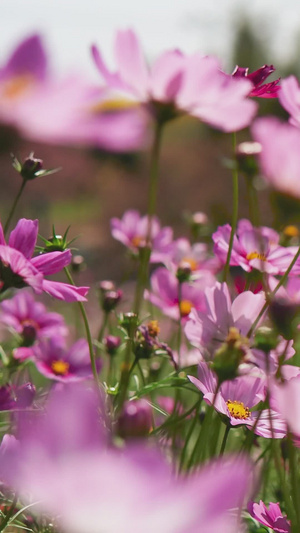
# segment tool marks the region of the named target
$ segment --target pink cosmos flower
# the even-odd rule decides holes
[[[60,314],[52,312],[48,312],[45,306],[41,303],[36,301],[33,296],[26,290],[21,290],[12,299],[3,301],[0,307],[0,322],[4,324],[20,336],[20,341],[23,346],[30,346],[38,339],[40,340],[44,338],[51,337],[52,335],[65,336],[69,333],[63,317]]]
[[[49,379],[67,383],[84,380],[93,377],[90,359],[88,343],[85,339],[80,339],[67,350],[65,346],[64,338],[56,336],[49,339],[47,341],[43,340],[33,347],[33,360],[39,372]],[[101,363],[98,358],[97,363],[99,370]]]
[[[95,62],[104,82],[104,101],[121,101],[130,106],[135,102],[145,103],[149,112],[154,114],[158,120],[166,120],[174,117],[182,112],[190,114],[215,127],[227,131],[233,131],[246,127],[251,121],[256,111],[256,105],[246,98],[251,90],[252,84],[245,79],[235,79],[223,73],[217,60],[212,57],[202,57],[198,52],[190,56],[185,56],[177,50],[165,52],[157,59],[153,66],[149,69],[143,54],[138,38],[132,30],[126,30],[117,32],[115,43],[115,54],[117,66],[117,72],[111,72],[107,67],[98,49],[94,46],[92,51]]]
[[[210,257],[208,253],[208,246],[204,243],[199,243],[191,244],[187,238],[179,238],[173,242],[171,251],[163,263],[176,274],[178,267],[186,264],[186,265],[190,267],[193,277],[196,276],[198,271],[208,270],[214,273],[218,272],[221,266],[220,262],[217,257]]]
[[[264,84],[263,82],[276,70],[272,65],[264,65],[252,73],[248,73],[249,69],[237,66],[235,68],[232,74],[233,77],[238,78],[246,78],[251,81],[253,85],[252,89],[249,95],[253,97],[272,98],[278,97],[281,88],[278,84],[280,79]]]
[[[279,533],[290,533],[291,529],[290,522],[287,517],[282,514],[279,503],[274,503],[270,502],[268,508],[261,499],[259,503],[251,502],[248,505],[248,510],[251,516],[266,527],[271,528],[274,532]]]
[[[300,88],[299,83],[295,76],[290,76],[282,81],[282,89],[279,96],[279,101],[284,108],[290,115],[289,121],[293,126],[300,127],[300,103],[299,99],[300,95]]]
[[[295,436],[300,437],[300,375],[293,378],[280,384],[274,383],[271,390],[276,406],[276,407],[286,422],[290,430]]]
[[[138,149],[145,144],[146,138],[146,118],[141,109],[105,109],[100,105],[102,93],[99,87],[90,84],[80,75],[72,75],[61,80],[57,80],[49,76],[49,62],[45,48],[39,35],[34,35],[21,42],[7,62],[0,70],[0,120],[16,127],[26,137],[49,143],[80,144],[98,146],[115,151],[130,151]]]
[[[247,291],[239,295],[231,302],[230,296],[227,284],[216,282],[213,286],[205,289],[204,293],[206,305],[204,311],[192,310],[185,325],[185,332],[187,337],[191,344],[199,348],[202,354],[207,353],[211,354],[218,349],[225,340],[229,333],[229,329],[233,327],[237,329],[241,336],[246,336],[254,321],[265,303],[265,297],[263,293],[257,294]]]
[[[156,450],[136,445],[117,450],[106,446],[104,434],[97,407],[96,397],[91,390],[83,390],[76,385],[51,392],[45,415],[28,419],[29,414],[23,416],[18,433],[20,441],[6,437],[0,449],[0,477],[24,498],[30,494],[33,499],[39,502],[35,509],[58,517],[58,527],[67,533],[98,533],[102,531],[109,533],[154,533],[196,533],[203,530],[207,533],[238,533],[240,529],[239,510],[243,503],[251,478],[251,466],[245,457],[221,459],[206,466],[189,478],[174,476],[171,467]]]
[[[216,395],[217,385],[217,376],[210,369],[206,362],[200,362],[198,369],[198,379],[192,376],[188,376],[189,380],[203,393],[203,398],[208,405],[213,405],[216,410],[227,417],[231,426],[237,426],[244,425],[250,429],[256,423],[255,434],[268,438],[283,438],[286,434],[286,425],[282,417],[276,411],[271,410],[272,427],[270,423],[270,412],[267,408],[261,412],[250,410],[261,401],[264,401],[266,396],[266,381],[261,376],[257,376],[246,375],[238,377],[233,380],[223,382],[220,387],[219,391]],[[260,417],[256,424],[258,416]]]
[[[262,145],[262,150],[259,158],[263,175],[266,182],[279,191],[290,196],[300,198],[300,193],[299,175],[300,171],[300,154],[299,150],[300,140],[300,133],[299,129],[287,123],[284,123],[273,117],[256,119],[252,127],[252,134],[254,139]]]
[[[234,237],[232,253],[230,260],[230,265],[235,266],[241,266],[247,273],[255,269],[273,275],[283,275],[297,252],[297,247],[293,246],[287,247],[283,247],[278,244],[279,240],[279,236],[275,231],[270,228],[264,227],[259,228],[253,227],[249,220],[239,220],[237,231]],[[214,251],[221,261],[225,264],[228,251],[231,228],[229,224],[220,226],[212,236],[214,243]],[[299,260],[292,270],[293,274],[299,274]]]
[[[111,219],[111,228],[112,236],[121,242],[127,247],[136,255],[139,251],[139,248],[144,247],[146,243],[148,231],[148,216],[141,217],[138,211],[134,210],[129,210],[124,213],[122,219],[114,218]],[[150,242],[151,248],[151,254],[150,261],[154,263],[163,261],[169,254],[172,248],[173,231],[172,228],[168,227],[161,228],[160,223],[157,217],[152,217],[151,222],[151,238]]]
[[[215,279],[211,272],[204,271],[197,281],[190,283],[185,282],[181,284],[181,296],[179,304],[179,281],[173,273],[160,266],[151,276],[151,291],[145,290],[144,297],[152,303],[161,309],[164,314],[175,320],[186,319],[193,308],[197,310],[205,312],[206,308],[204,293],[205,287],[210,286],[214,283]]]
[[[49,281],[44,276],[55,274],[61,270],[71,262],[71,253],[69,249],[62,252],[51,252],[32,257],[35,248],[38,232],[38,220],[20,219],[15,228],[11,233],[7,244],[4,237],[2,226],[0,223],[0,293],[10,288],[22,288],[30,285],[38,295],[44,291],[56,298],[69,302],[76,301],[86,301],[85,297],[88,291],[89,287],[76,287],[61,282]]]

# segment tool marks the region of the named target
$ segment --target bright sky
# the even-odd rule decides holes
[[[239,13],[243,13],[257,24],[259,28],[266,29],[266,38],[271,40],[274,49],[283,59],[288,57],[291,47],[292,38],[300,24],[300,0],[222,0],[62,0],[0,0],[0,61],[2,62],[9,52],[20,39],[36,31],[43,34],[54,65],[59,71],[77,69],[89,72],[93,76],[95,72],[89,53],[89,45],[95,41],[109,60],[113,59],[112,46],[115,29],[131,27],[137,31],[142,41],[147,56],[154,57],[165,49],[177,47],[189,53],[197,49],[205,53],[214,53],[221,57],[226,64],[231,42],[234,21]]]

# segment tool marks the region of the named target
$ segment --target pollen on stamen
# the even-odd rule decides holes
[[[134,236],[131,240],[132,245],[137,248],[144,245],[145,243],[145,238],[141,236]]]
[[[196,260],[192,258],[188,257],[184,257],[182,260],[182,263],[188,263],[191,269],[191,271],[193,271],[197,270],[198,266]]]
[[[232,417],[236,419],[245,420],[249,418],[250,416],[250,412],[249,408],[244,406],[243,402],[242,402],[227,400],[226,404],[227,404],[228,409],[229,413]]]
[[[192,303],[188,300],[182,300],[179,305],[181,317],[185,317],[189,315],[193,307],[194,307]]]
[[[247,254],[246,259],[249,261],[254,259],[258,259],[262,261],[266,261],[267,259],[265,254],[264,253],[260,253],[256,251],[254,251]]]
[[[60,375],[64,376],[68,373],[69,369],[70,366],[68,362],[61,360],[54,360],[51,364],[51,368],[56,375]]]

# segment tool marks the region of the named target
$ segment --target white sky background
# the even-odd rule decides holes
[[[55,70],[59,72],[74,70],[87,72],[95,79],[96,73],[89,54],[90,43],[96,43],[112,64],[113,60],[112,45],[116,29],[132,27],[136,30],[142,41],[146,55],[151,58],[155,57],[163,50],[176,47],[186,52],[200,50],[204,53],[213,53],[222,58],[225,67],[231,45],[233,22],[240,12],[256,22],[259,28],[266,28],[266,36],[276,54],[283,60],[287,58],[291,50],[292,37],[300,26],[300,0],[231,0],[0,0],[0,65],[4,61],[8,53],[18,41],[34,32],[43,34]]]

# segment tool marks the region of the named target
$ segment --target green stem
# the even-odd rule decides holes
[[[185,442],[182,452],[180,462],[179,470],[181,471],[183,468],[185,460],[186,453],[190,439],[194,431],[195,426],[197,422],[198,420],[199,422],[199,413],[201,405],[202,399],[202,398],[197,402],[196,406],[196,410],[194,418],[190,426]]]
[[[230,424],[227,424],[225,430],[223,438],[219,455],[222,456],[224,453],[226,445],[229,432],[231,428]]]
[[[300,245],[298,249],[298,250],[286,271],[272,292],[269,293],[268,298],[266,302],[255,320],[252,325],[247,334],[247,337],[251,337],[254,331],[260,320],[269,306],[270,302],[280,288],[285,282],[287,279],[289,274],[294,266],[300,255]]]
[[[93,343],[91,334],[89,326],[88,320],[84,306],[82,302],[78,301],[77,303],[81,313],[83,320],[85,328],[87,341],[88,342],[90,358],[93,375],[98,388],[99,388],[98,372],[97,371],[95,355],[93,347]],[[65,267],[64,270],[69,281],[71,285],[75,286],[75,284],[69,271],[67,267]]]
[[[10,223],[15,211],[17,205],[25,187],[27,181],[23,179],[21,186],[19,190],[11,208],[6,222],[4,228],[4,236],[6,236]]]
[[[156,206],[157,196],[159,160],[162,134],[162,123],[157,120],[155,127],[154,137],[151,155],[150,180],[148,198],[148,224],[145,249],[143,251],[139,267],[138,282],[136,288],[134,307],[134,311],[138,316],[140,309],[144,291],[147,281],[148,269],[151,251],[151,233],[153,217],[156,211]]]
[[[109,313],[105,311],[103,321],[101,327],[99,331],[98,338],[98,342],[101,343],[103,338],[104,333],[107,326],[109,315]]]
[[[226,263],[224,269],[223,281],[226,282],[228,276],[231,256],[233,245],[234,237],[236,230],[238,218],[238,198],[239,192],[238,185],[239,187],[238,178],[238,172],[237,168],[232,169],[233,189],[233,205],[232,212],[231,231],[230,236],[227,256]],[[236,133],[233,133],[232,142],[233,147],[233,151],[235,154],[236,146]]]

